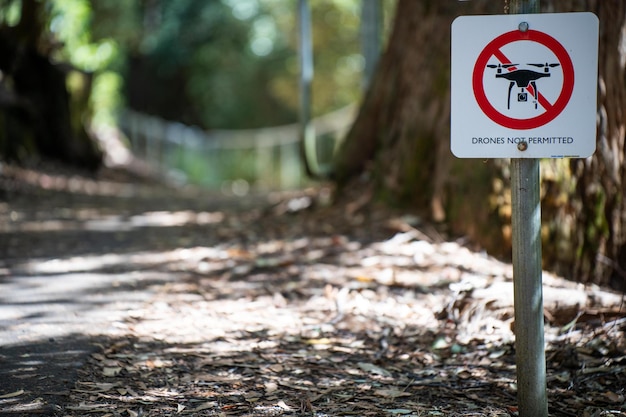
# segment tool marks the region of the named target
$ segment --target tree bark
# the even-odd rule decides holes
[[[626,221],[625,192],[625,171],[624,162],[626,127],[626,74],[624,64],[624,52],[620,53],[626,28],[626,3],[621,0],[596,0],[590,2],[589,8],[598,15],[600,22],[598,110],[597,147],[595,154],[589,160],[571,160],[571,171],[577,179],[576,196],[579,202],[577,216],[576,250],[579,254],[576,259],[572,273],[575,278],[581,281],[607,285],[626,290],[626,236],[624,228]]]

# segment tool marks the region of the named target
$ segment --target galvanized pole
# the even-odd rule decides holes
[[[319,173],[319,168],[317,162],[315,144],[315,132],[311,120],[312,85],[314,73],[312,32],[311,13],[310,6],[308,0],[299,0],[298,7],[299,31],[299,51],[300,73],[300,134],[302,158],[308,175],[312,176]]]
[[[515,322],[518,405],[520,417],[548,417],[543,311],[542,280],[541,216],[540,197],[540,171],[539,158],[512,158],[511,163],[512,214],[512,230]],[[510,0],[509,13],[522,14],[539,13],[539,0]],[[521,22],[519,29],[524,31],[530,28]],[[529,145],[525,143],[520,143],[520,151]]]
[[[310,122],[311,114],[311,86],[313,78],[313,57],[311,29],[311,15],[308,0],[300,0],[298,8],[299,28],[299,50],[300,72],[300,113],[302,125],[306,125]]]
[[[539,185],[539,159],[512,159],[511,164],[513,255],[515,322],[517,377],[519,417],[547,417],[546,373],[543,316],[541,250],[541,217]]]
[[[380,57],[381,49],[382,15],[382,7],[381,0],[362,0],[361,21],[361,34],[362,52],[364,59],[363,84],[363,88],[367,89],[372,79]]]

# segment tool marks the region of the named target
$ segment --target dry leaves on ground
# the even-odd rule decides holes
[[[74,392],[67,416],[252,416],[275,415],[344,416],[513,416],[516,411],[511,267],[456,243],[443,241],[433,230],[415,224],[416,219],[375,211],[358,218],[337,207],[290,214],[279,203],[273,211],[258,210],[226,217],[221,224],[202,229],[204,233],[220,233],[220,243],[181,249],[153,268],[177,278],[154,289],[154,298],[141,309],[129,312],[127,320],[117,324],[129,335],[102,347],[102,352],[93,356]],[[621,296],[592,287],[585,287],[545,274],[549,408],[552,416],[626,416],[626,320]]]
[[[24,252],[52,262],[28,262],[22,273],[55,274],[84,270],[113,274],[134,274],[151,298],[115,323],[115,334],[100,333],[108,339],[84,368],[62,414],[68,417],[229,416],[299,415],[304,416],[516,416],[514,327],[511,266],[438,235],[437,230],[415,218],[365,204],[368,196],[349,205],[324,206],[324,190],[274,199],[270,207],[266,198],[213,199],[209,209],[206,200],[149,191],[137,197],[135,187],[81,180],[62,181],[62,176],[28,174],[26,183],[38,190],[37,199],[17,193],[23,201],[4,204],[2,214],[11,218],[4,231],[10,238],[8,255],[18,257]],[[550,416],[626,417],[626,314],[621,295],[590,286],[584,287],[544,273],[544,288]],[[21,399],[23,391],[2,393],[2,401]],[[8,177],[10,193],[22,171]],[[55,192],[70,187],[83,196]],[[37,201],[52,209],[32,206]],[[40,239],[44,230],[51,239]]]

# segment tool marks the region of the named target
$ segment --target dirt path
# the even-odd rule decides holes
[[[0,414],[18,416],[44,415],[57,416],[262,416],[266,415],[359,416],[510,416],[516,413],[511,267],[442,237],[415,217],[368,206],[326,206],[319,190],[279,196],[233,197],[165,191],[161,188],[48,175],[31,177],[31,186],[14,187],[5,173],[0,211],[0,377]],[[595,288],[584,288],[547,274],[544,278],[547,328],[550,412],[554,416],[626,416],[626,322],[621,296]]]

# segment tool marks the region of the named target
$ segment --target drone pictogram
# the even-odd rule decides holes
[[[500,35],[487,44],[478,55],[474,63],[472,75],[472,90],[475,99],[484,115],[500,126],[517,130],[526,130],[545,125],[559,116],[568,104],[574,89],[574,68],[567,50],[555,39],[545,33],[530,29],[525,33],[515,30]],[[507,107],[504,106],[504,100],[493,100],[500,97],[500,92],[494,92],[508,84]],[[506,54],[518,56],[516,60],[509,59]],[[499,79],[505,79],[506,83],[500,83]],[[495,101],[502,103],[501,108]],[[523,50],[521,42],[525,42]],[[532,65],[524,63],[538,63]]]
[[[537,106],[539,94],[536,82],[537,80],[551,76],[550,69],[559,66],[559,63],[530,63],[525,65],[543,68],[543,73],[529,69],[519,69],[519,64],[506,63],[506,64],[498,63],[500,64],[488,64],[487,67],[496,69],[496,78],[502,78],[510,80],[507,97],[507,109],[511,109],[511,96],[514,85],[521,89],[517,95],[517,102],[528,102],[528,93],[534,98],[533,103],[536,110]],[[502,71],[507,69],[507,73]]]

